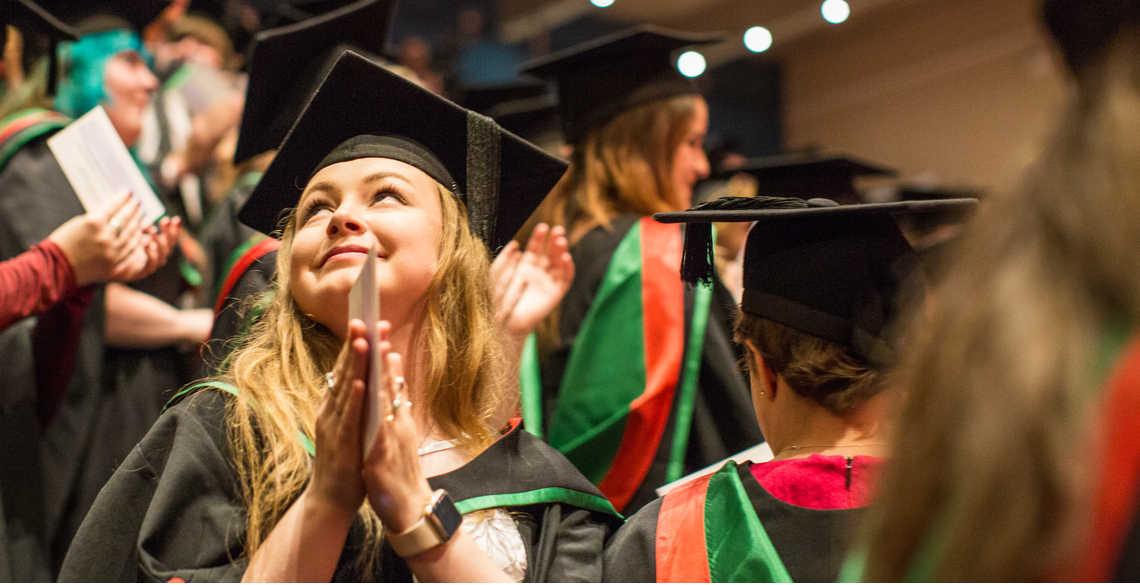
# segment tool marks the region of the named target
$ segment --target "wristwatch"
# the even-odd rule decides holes
[[[433,494],[430,502],[425,506],[423,516],[410,528],[400,533],[389,533],[387,537],[395,552],[403,558],[414,556],[445,543],[458,531],[463,519],[446,490],[438,489]]]

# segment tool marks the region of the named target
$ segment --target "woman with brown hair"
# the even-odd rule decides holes
[[[1140,441],[1136,440],[1139,351],[1135,326],[1140,313],[1140,63],[1140,3],[1135,0],[1045,0],[1044,17],[1076,82],[1076,94],[1040,160],[1017,192],[992,199],[962,239],[957,258],[937,292],[937,310],[902,367],[900,384],[909,394],[880,493],[882,505],[869,525],[864,578],[871,580],[1131,580],[1116,571],[1129,556],[1121,553],[1140,493]],[[1085,548],[1100,550],[1098,563],[1088,563]],[[1120,507],[1102,507],[1109,493]],[[1134,405],[1129,409],[1108,410],[1109,404]]]
[[[687,290],[680,278],[681,229],[652,221],[652,213],[688,209],[694,184],[710,171],[701,145],[708,125],[708,108],[693,82],[676,71],[670,55],[682,47],[711,42],[711,37],[679,33],[646,26],[580,45],[542,59],[524,68],[528,73],[557,80],[564,133],[573,150],[569,171],[530,221],[566,226],[576,267],[575,279],[557,314],[550,318],[538,349],[523,364],[523,412],[528,428],[540,433],[594,481],[619,510],[630,513],[655,497],[655,488],[762,441],[748,413],[745,385],[735,365],[737,353],[728,334],[733,301],[721,284]]]
[[[253,228],[281,234],[275,296],[223,376],[171,406],[102,492],[70,550],[63,569],[63,579],[310,580],[420,581],[598,580],[601,546],[615,517],[609,504],[564,458],[515,426],[500,429],[502,405],[514,402],[490,296],[488,250],[506,242],[564,170],[564,164],[481,117],[432,94],[348,50],[339,57],[293,127],[240,217]],[[373,262],[382,308],[378,342],[359,319],[349,319],[355,304],[367,302],[367,262]]]

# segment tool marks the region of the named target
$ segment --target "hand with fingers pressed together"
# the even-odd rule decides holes
[[[313,475],[308,489],[316,499],[349,518],[355,514],[364,498],[365,492],[361,472],[362,453],[360,436],[369,350],[364,321],[354,320],[349,324],[348,335],[337,358],[335,368],[326,374],[327,394],[316,419],[315,456],[313,460]]]
[[[423,506],[431,499],[432,491],[424,475],[417,450],[420,441],[408,394],[408,386],[404,376],[403,361],[401,355],[391,351],[391,344],[385,337],[389,327],[382,321],[380,351],[385,357],[387,387],[377,391],[379,405],[385,413],[374,441],[367,449],[363,464],[363,475],[370,504],[387,528],[395,533],[403,533],[423,516]]]
[[[493,304],[497,319],[507,333],[518,338],[525,337],[555,308],[565,295],[574,277],[574,264],[569,251],[569,245],[563,226],[551,228],[542,222],[533,231],[523,252],[516,241],[509,242],[491,264],[491,283]]]

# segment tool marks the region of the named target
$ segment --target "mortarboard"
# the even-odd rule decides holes
[[[24,31],[44,35],[48,40],[48,92],[54,94],[58,72],[58,57],[55,44],[60,41],[73,41],[78,39],[78,31],[39,5],[29,0],[0,0],[0,26],[11,25]],[[0,33],[0,46],[5,46],[7,39],[6,26]]]
[[[680,74],[673,64],[673,53],[685,47],[713,43],[721,40],[720,35],[697,34],[674,31],[650,25],[643,25],[571,47],[531,61],[522,65],[522,72],[557,82],[561,117],[567,141],[573,143],[584,137],[586,132],[607,122],[618,114],[645,103],[679,95],[699,93],[695,81]]]
[[[548,84],[537,80],[525,79],[513,82],[468,86],[463,88],[461,104],[465,107],[491,117],[502,126],[512,132],[535,143],[541,144],[547,142],[546,138],[556,134],[561,141],[557,101],[550,91]]]
[[[893,216],[974,209],[975,199],[953,199],[841,205],[829,200],[762,196],[753,198],[725,198],[707,203],[684,212],[658,213],[654,218],[665,223],[686,223],[683,276],[691,282],[712,278],[710,222],[757,222],[750,231],[745,245],[741,310],[842,345],[870,363],[883,366],[894,358],[888,328],[903,306],[899,297],[911,298],[921,277],[918,259],[897,226]]]
[[[387,42],[395,8],[395,0],[363,0],[299,23],[260,32],[255,37],[249,60],[249,82],[233,162],[239,163],[264,152],[278,147],[304,104],[333,60],[346,48],[377,55],[382,53]],[[346,110],[345,115],[357,115]]]
[[[457,194],[466,204],[472,229],[494,252],[510,240],[566,170],[566,163],[505,130],[489,118],[463,108],[387,70],[380,63],[348,49],[339,56],[297,119],[239,216],[242,222],[262,232],[273,233],[284,211],[296,205],[304,185],[317,170],[331,164],[371,156],[396,159],[415,166]]]
[[[853,180],[859,176],[895,176],[896,170],[860,160],[850,156],[839,154],[823,155],[813,152],[758,157],[750,159],[742,166],[717,171],[713,176],[717,178],[725,178],[740,173],[748,173],[757,179],[758,194],[765,195],[808,198],[815,197],[824,197],[847,203],[859,201]]]

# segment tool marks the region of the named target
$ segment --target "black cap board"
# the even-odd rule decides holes
[[[535,79],[520,79],[514,81],[495,83],[466,85],[459,90],[462,98],[456,101],[466,108],[485,114],[493,108],[505,103],[545,96],[551,92],[548,83]]]
[[[726,178],[737,173],[748,173],[756,178],[759,194],[765,195],[809,198],[814,197],[824,197],[843,202],[856,202],[858,198],[854,182],[855,178],[861,176],[894,176],[896,171],[888,167],[864,161],[848,155],[807,152],[751,158],[743,166],[720,170],[714,174],[714,178]]]
[[[41,4],[53,14],[78,29],[79,35],[119,28],[130,29],[140,31],[157,18],[170,4],[170,0],[50,0]]]
[[[899,230],[892,216],[975,208],[976,199],[956,199],[841,205],[829,200],[763,196],[751,198],[727,198],[709,202],[685,212],[659,213],[654,218],[665,223],[686,223],[684,262],[691,265],[682,271],[686,279],[712,279],[710,222],[758,222],[750,231],[745,246],[741,310],[775,321],[804,333],[843,345],[871,364],[884,365],[894,360],[888,328],[899,314],[899,295],[909,296],[921,275],[917,257]],[[701,274],[692,267],[693,254],[703,255],[701,266],[708,272]]]
[[[305,21],[260,32],[256,35],[249,58],[249,82],[233,162],[238,163],[279,146],[306,100],[313,92],[332,62],[343,49],[350,48],[363,53],[381,54],[387,44],[396,4],[395,0],[362,0]]]
[[[305,184],[318,169],[333,163],[366,157],[393,158],[415,166],[457,194],[466,204],[472,229],[494,252],[507,243],[566,171],[566,163],[498,126],[493,120],[459,106],[387,70],[373,59],[348,49],[340,55],[300,115],[238,217],[244,224],[266,233],[273,233],[284,211],[295,206]]]
[[[533,142],[541,143],[546,141],[546,137],[559,134],[558,104],[547,83],[534,79],[523,79],[511,82],[468,86],[463,88],[461,104],[465,107],[491,117],[502,126],[512,132]]]
[[[678,73],[672,56],[682,48],[719,42],[721,35],[686,33],[649,25],[643,25],[571,47],[531,61],[522,65],[522,72],[557,82],[561,117],[567,141],[573,144],[583,138],[589,130],[604,124],[620,113],[646,103],[679,95],[699,93],[695,81]]]
[[[48,92],[54,94],[56,90],[56,78],[58,74],[58,57],[55,45],[60,41],[78,40],[78,31],[39,5],[29,0],[0,0],[0,47],[7,43],[7,24],[20,29],[26,33],[39,34],[48,39]]]

